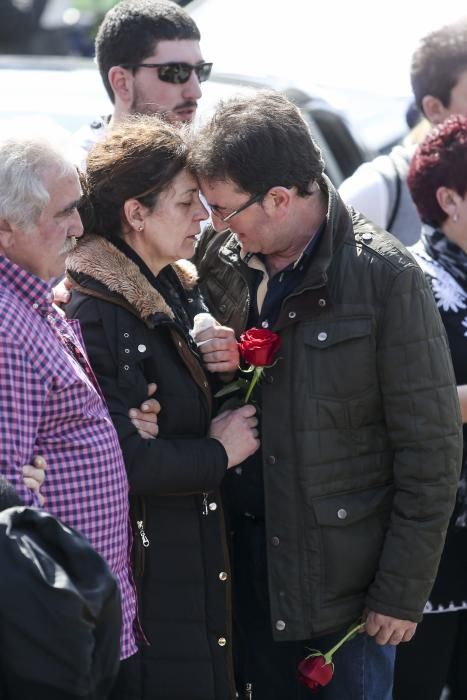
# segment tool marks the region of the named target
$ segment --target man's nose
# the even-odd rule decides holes
[[[202,93],[199,81],[195,71],[192,70],[189,80],[184,84],[183,95],[184,100],[191,100],[195,101],[201,99]]]
[[[83,226],[80,215],[76,210],[73,215],[73,219],[68,233],[69,236],[78,238],[82,236],[84,231]]]

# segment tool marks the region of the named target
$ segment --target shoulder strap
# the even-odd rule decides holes
[[[397,215],[400,203],[402,186],[401,179],[395,160],[391,156],[389,153],[388,157],[394,169],[394,173],[395,177],[392,182],[393,182],[395,189],[392,206],[386,228],[390,232],[393,225]]]

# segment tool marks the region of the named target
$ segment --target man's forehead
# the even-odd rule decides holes
[[[201,191],[205,194],[209,193],[225,197],[234,196],[242,194],[246,194],[243,189],[231,180],[230,179],[222,180],[217,180],[204,178],[200,175],[199,179]]]
[[[186,62],[191,64],[195,64],[203,60],[201,50],[198,41],[185,39],[183,40],[173,39],[175,40],[162,40],[157,43],[154,50],[151,55],[145,58],[143,62],[156,62],[160,63],[175,62]]]

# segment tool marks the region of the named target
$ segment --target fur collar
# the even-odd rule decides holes
[[[108,240],[100,236],[86,234],[67,259],[67,271],[88,276],[104,285],[110,291],[123,297],[137,312],[140,317],[145,320],[156,313],[163,313],[173,319],[174,315],[170,307],[162,296],[149,282],[139,269],[138,266]],[[195,266],[187,260],[180,260],[172,265],[184,288],[191,289],[196,285],[198,278]]]

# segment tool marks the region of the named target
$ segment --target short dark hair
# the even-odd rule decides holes
[[[189,162],[195,173],[210,180],[224,181],[230,180],[246,192],[252,194],[265,194],[272,186],[296,187],[300,196],[308,196],[312,182],[321,179],[324,169],[324,162],[319,148],[312,138],[309,128],[297,107],[282,94],[272,91],[260,91],[252,96],[240,96],[220,103],[213,117],[194,134]]]
[[[453,115],[440,125],[432,129],[417,148],[410,165],[407,181],[413,200],[423,222],[434,227],[440,227],[448,216],[439,205],[436,197],[436,193],[439,187],[447,187],[457,192],[463,198],[467,191],[467,118],[459,115]]]
[[[431,95],[439,99],[445,107],[448,107],[451,99],[451,92],[459,80],[461,73],[467,69],[467,16],[457,21],[446,25],[430,33],[422,38],[418,47],[413,54],[411,68],[411,81],[413,93],[418,107],[423,112],[422,100],[425,96]]]
[[[129,199],[134,198],[152,210],[156,205],[158,196],[186,166],[188,155],[188,148],[184,135],[185,129],[171,125],[154,115],[133,115],[128,117],[109,131],[103,140],[95,144],[89,153],[86,165],[86,173],[82,175],[83,196],[79,208],[85,233],[94,233],[110,239],[122,235],[123,205]]]
[[[142,62],[153,53],[159,40],[200,40],[200,33],[193,19],[177,4],[168,0],[123,0],[107,12],[100,26],[95,40],[96,60],[106,90],[112,102],[116,99],[107,76],[111,67],[121,65],[134,65]]]

